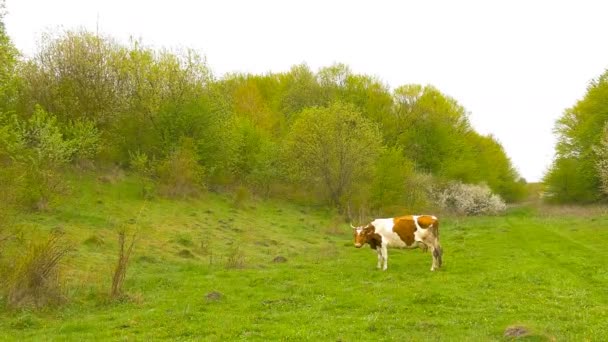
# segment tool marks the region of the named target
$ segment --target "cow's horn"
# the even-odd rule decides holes
[[[352,223],[350,225],[352,229],[356,229],[358,227],[353,226]]]

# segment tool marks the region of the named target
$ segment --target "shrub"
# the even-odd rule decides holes
[[[119,250],[117,262],[115,270],[113,276],[112,281],[111,294],[110,292],[111,298],[116,299],[121,297],[123,293],[122,288],[128,267],[130,258],[136,239],[136,233],[132,234],[130,243],[127,242],[127,234],[125,229],[118,231],[118,242]]]
[[[608,195],[608,121],[604,126],[603,130],[599,144],[596,145],[592,148],[597,158],[596,164],[595,164],[597,173],[600,181],[600,190],[604,195]]]
[[[494,215],[505,211],[506,206],[503,200],[497,195],[493,194],[487,185],[479,185],[465,184],[458,182],[452,182],[442,189],[435,190],[433,194],[436,201],[440,208],[456,212],[456,213],[466,215],[482,215],[487,214]]]
[[[234,194],[233,201],[233,205],[237,208],[243,208],[248,201],[249,201],[251,197],[251,193],[249,189],[245,186],[241,185],[236,188]]]
[[[69,162],[75,150],[70,141],[66,140],[61,133],[55,117],[44,111],[41,107],[37,106],[32,116],[26,121],[21,121],[15,116],[1,115],[0,120],[0,162],[6,170],[0,177],[5,176],[11,171],[13,176],[7,186],[0,190],[10,190],[18,193],[16,201],[23,205],[39,210],[48,208],[49,204],[60,195],[67,191],[67,185],[60,174],[61,168]]]
[[[69,143],[72,152],[71,159],[76,162],[82,163],[86,161],[94,159],[99,151],[100,147],[100,134],[93,122],[82,119],[72,122],[64,128],[66,138]]]
[[[153,177],[153,173],[152,164],[148,158],[147,154],[137,151],[133,152],[129,152],[131,169],[139,175],[139,179],[143,197],[147,199],[151,198],[154,192]]]
[[[62,260],[68,253],[70,249],[62,240],[62,235],[58,233],[54,233],[45,242],[31,242],[26,250],[16,262],[14,268],[8,277],[7,288],[7,305],[12,308],[27,307],[27,306],[40,307],[50,304],[57,304],[63,301],[64,298],[61,293],[59,268]]]
[[[245,266],[245,255],[243,251],[237,246],[229,250],[228,255],[227,253],[226,259],[225,268],[229,269],[244,268]]]
[[[159,180],[159,190],[161,194],[170,197],[191,197],[199,195],[204,188],[204,170],[197,160],[197,153],[196,148],[192,139],[186,138],[181,141],[180,146],[163,161],[158,167],[157,172]]]

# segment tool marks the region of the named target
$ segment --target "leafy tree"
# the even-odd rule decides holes
[[[356,184],[370,178],[373,172],[373,164],[381,150],[381,135],[376,125],[365,119],[351,105],[340,103],[335,103],[327,107],[315,107],[306,109],[299,114],[287,139],[287,149],[289,156],[291,174],[297,179],[303,181],[310,186],[323,189],[327,199],[334,204],[342,204],[355,188]]]
[[[288,119],[292,119],[293,115],[300,112],[305,108],[323,104],[321,93],[321,89],[317,81],[315,75],[306,64],[294,66],[289,72],[279,76],[281,86],[280,109]]]
[[[601,154],[595,153],[594,149],[601,145],[604,127],[608,119],[608,69],[599,77],[591,82],[584,98],[580,100],[572,107],[566,110],[556,123],[555,132],[558,136],[558,142],[556,148],[556,159],[544,179],[552,199],[561,202],[593,202],[602,198],[601,187],[601,177],[598,171],[598,163],[601,163]]]
[[[373,208],[382,208],[387,206],[404,204],[406,193],[406,181],[414,174],[414,165],[403,156],[403,152],[397,148],[390,148],[383,151],[375,164],[375,170],[370,195]]]
[[[603,132],[600,141],[593,149],[597,157],[596,168],[601,184],[600,188],[604,195],[608,195],[608,121],[604,126]]]
[[[453,168],[445,168],[461,157],[460,153],[464,148],[464,137],[471,130],[465,109],[454,100],[441,94],[438,90],[429,86],[423,87],[416,85],[409,85],[397,88],[394,95],[396,103],[394,128],[389,134],[393,136],[389,140],[394,141],[402,147],[407,157],[415,161],[418,167],[422,170],[450,178],[455,176],[448,171],[454,172]]]
[[[41,107],[37,106],[34,113],[29,120],[25,121],[18,120],[15,115],[6,126],[15,133],[3,135],[4,152],[9,156],[10,160],[9,166],[21,171],[21,176],[14,179],[14,186],[19,188],[19,202],[31,208],[41,210],[47,209],[57,197],[67,191],[67,185],[61,173],[63,167],[69,162],[76,151],[74,143],[64,138],[54,116],[44,111]]]
[[[36,104],[41,105],[46,111],[58,114],[58,120],[65,122],[70,120],[87,119],[95,122],[103,126],[108,124],[116,114],[124,109],[125,96],[120,95],[121,89],[125,86],[126,80],[120,77],[116,64],[120,50],[117,44],[110,39],[101,37],[85,31],[77,32],[68,31],[64,35],[57,37],[49,35],[44,35],[38,53],[23,67],[22,74],[24,81],[24,98],[21,110],[25,115],[32,112]]]
[[[12,109],[16,100],[18,82],[17,65],[19,54],[18,50],[15,48],[6,32],[4,21],[5,11],[4,13],[5,4],[3,0],[0,4],[0,111],[6,111]]]

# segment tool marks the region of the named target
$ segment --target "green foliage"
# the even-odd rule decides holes
[[[407,160],[400,149],[392,148],[383,151],[375,164],[375,172],[371,188],[370,200],[373,208],[378,209],[396,205],[407,205],[410,203],[405,203],[406,194],[409,189],[406,189],[406,183],[414,174],[414,166],[412,162]]]
[[[593,149],[597,157],[596,168],[597,173],[601,183],[601,190],[604,195],[608,195],[608,122],[604,125],[604,129],[600,141]]]
[[[328,107],[316,107],[307,109],[298,114],[298,118],[294,123],[287,139],[287,151],[289,158],[289,163],[290,174],[300,181],[314,188],[321,188],[325,193],[327,200],[335,204],[344,204],[348,198],[361,182],[369,181],[373,173],[373,164],[381,150],[381,135],[376,125],[362,117],[360,113],[355,110],[353,106],[341,103],[335,103]]]
[[[197,153],[195,144],[192,139],[184,138],[177,149],[158,165],[157,172],[159,183],[159,190],[162,195],[173,198],[177,197],[181,198],[198,196],[204,188],[204,168],[197,162]]]
[[[598,194],[599,184],[597,184],[596,171],[593,164],[589,164],[589,160],[574,158],[566,158],[562,157],[556,159],[553,163],[549,171],[544,178],[544,182],[547,186],[546,191],[546,199],[551,202],[564,203],[588,203],[598,201]]]
[[[215,80],[203,58],[192,50],[180,51],[154,50],[135,40],[125,45],[103,36],[85,31],[70,31],[42,37],[38,54],[13,68],[19,82],[9,85],[16,95],[13,105],[21,121],[37,117],[40,110],[51,113],[59,134],[48,132],[56,147],[67,140],[70,153],[59,153],[78,166],[111,165],[128,166],[132,161],[132,151],[148,157],[154,171],[155,177],[161,174],[166,178],[184,139],[192,139],[196,163],[205,171],[202,183],[214,190],[243,185],[264,196],[270,196],[275,188],[301,194],[315,202],[323,198],[334,204],[344,204],[349,201],[356,206],[416,208],[425,206],[424,191],[401,191],[410,195],[400,196],[395,189],[416,187],[417,181],[456,180],[475,184],[484,183],[508,201],[516,201],[524,197],[523,185],[501,146],[494,138],[479,135],[470,126],[465,108],[432,86],[405,85],[391,93],[388,85],[374,77],[353,73],[345,64],[335,64],[315,72],[305,64],[293,66],[288,72],[259,75],[231,74]],[[390,171],[373,164],[383,145],[401,151],[408,167]],[[303,154],[311,164],[305,164],[296,149],[305,145],[297,141],[300,137],[311,138],[317,133],[316,143],[329,151],[329,156]],[[352,130],[339,120],[365,123]],[[14,142],[5,146],[19,147],[19,142],[5,133],[4,140]],[[353,119],[341,112],[357,112]],[[375,140],[368,148],[361,140]],[[399,162],[388,158],[380,163]],[[354,138],[353,133],[362,134],[362,138]]]
[[[19,88],[19,78],[17,73],[19,52],[12,43],[9,36],[7,35],[6,28],[4,24],[5,6],[3,0],[0,4],[0,112],[12,110],[15,105]]]
[[[153,161],[150,161],[147,155],[138,151],[130,152],[130,166],[133,171],[139,176],[141,188],[142,196],[149,199],[153,196],[154,191],[154,187],[153,178],[155,174],[153,167]]]
[[[73,152],[71,158],[76,161],[94,160],[101,147],[100,144],[101,137],[99,131],[93,122],[81,119],[70,123],[64,127],[65,134],[65,138],[69,141],[71,149]]]
[[[0,177],[5,192],[16,198],[15,202],[31,208],[40,210],[48,208],[57,197],[67,191],[67,186],[61,174],[62,169],[72,158],[77,149],[77,145],[72,141],[64,139],[56,119],[53,115],[47,113],[41,107],[36,107],[35,113],[26,121],[13,116],[2,115],[0,122],[0,158],[5,168]]]
[[[584,98],[576,103],[573,107],[566,110],[560,119],[556,122],[555,132],[558,136],[555,161],[544,179],[550,199],[560,202],[593,202],[602,199],[601,181],[597,166],[602,156],[593,151],[601,142],[604,127],[608,121],[608,70],[590,84]]]
[[[282,157],[284,153],[277,143],[270,140],[263,140],[254,158],[254,162],[253,167],[247,179],[247,180],[262,196],[270,196],[272,185],[284,183],[287,177],[285,174],[285,161]]]
[[[28,157],[22,156],[24,160],[27,158],[39,167],[55,168],[64,165],[69,162],[76,151],[77,142],[73,143],[63,137],[55,116],[48,113],[39,106],[37,106],[33,114],[29,119],[26,124],[21,127],[21,133],[25,141],[26,148],[31,152]]]
[[[394,95],[396,100],[395,119],[394,127],[389,139],[396,142],[403,147],[407,157],[415,161],[421,170],[449,178],[459,178],[462,167],[462,154],[465,147],[465,137],[471,129],[465,110],[454,100],[442,94],[435,88],[428,86],[423,88],[417,85],[410,85],[397,88]]]
[[[525,198],[525,188],[501,145],[491,136],[481,136],[471,128],[466,110],[455,100],[443,94],[431,86],[408,85],[397,88],[394,93],[395,103],[393,122],[385,129],[389,141],[395,141],[403,150],[407,158],[413,160],[419,170],[430,173],[440,178],[451,180],[457,180],[467,183],[485,183],[494,191],[509,201],[517,201]]]

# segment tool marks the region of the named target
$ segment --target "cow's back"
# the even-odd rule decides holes
[[[421,241],[423,236],[432,235],[438,236],[438,221],[435,216],[427,215],[408,215],[392,218],[376,219],[371,223],[375,228],[375,232],[382,236],[383,240],[387,242],[388,246],[403,247],[414,247],[417,240]]]

